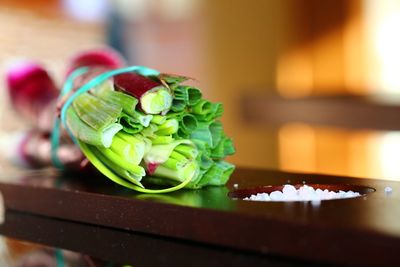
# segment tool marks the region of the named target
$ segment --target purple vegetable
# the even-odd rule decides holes
[[[41,124],[41,119],[53,104],[59,93],[59,92],[55,84],[44,68],[40,65],[32,62],[24,62],[13,66],[6,72],[8,92],[13,107],[24,116],[34,122],[39,128],[43,128]],[[48,125],[43,127],[48,129]]]
[[[71,59],[69,64],[67,70],[66,74],[68,75],[74,70],[80,67],[99,67],[107,69],[114,69],[123,67],[125,64],[125,62],[121,56],[115,51],[110,49],[102,48],[103,49],[98,49],[86,51],[80,53],[76,55]]]
[[[18,138],[18,143],[14,145],[15,152],[14,153],[15,161],[27,165],[34,167],[48,166],[52,165],[51,160],[51,155],[50,134],[57,111],[57,106],[63,103],[57,103],[59,93],[59,89],[43,66],[37,63],[27,61],[14,65],[6,71],[6,83],[12,106],[14,109],[35,125],[29,133],[24,133],[22,138]],[[89,72],[78,80],[75,86],[78,86],[97,75],[107,70],[124,67],[124,61],[118,53],[110,49],[104,49],[106,48],[82,52],[73,57],[69,62],[66,75],[70,74],[74,69],[85,66],[91,67]],[[68,167],[76,168],[81,167],[81,163],[84,158],[78,147],[74,146],[71,142],[62,142],[57,152],[57,154],[61,162]]]

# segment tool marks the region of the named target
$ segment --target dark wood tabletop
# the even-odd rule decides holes
[[[223,249],[256,255],[265,259],[283,259],[298,263],[304,262],[337,265],[368,264],[395,264],[400,246],[400,192],[400,182],[313,174],[292,173],[270,170],[258,170],[237,168],[226,187],[211,187],[199,190],[184,190],[169,194],[159,195],[138,194],[108,182],[101,176],[77,174],[60,174],[53,172],[15,175],[15,183],[1,183],[0,187],[8,212],[5,220],[10,213],[39,215],[50,220],[59,220],[89,225],[93,227],[104,227],[137,235],[148,235],[152,237],[196,244],[207,250]],[[352,189],[364,194],[359,198],[322,201],[318,203],[312,202],[259,202],[242,200],[239,198],[252,192],[269,191],[288,183],[296,185],[307,184],[315,184],[322,188],[349,190]],[[385,194],[384,187],[391,187],[394,191]]]

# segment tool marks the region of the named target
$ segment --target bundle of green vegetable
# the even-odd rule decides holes
[[[203,99],[200,89],[184,84],[187,78],[180,76],[162,74],[157,71],[144,67],[133,66],[104,72],[86,82],[74,91],[74,81],[91,71],[85,67],[76,69],[67,79],[61,97],[64,101],[61,111],[61,122],[89,161],[102,173],[116,183],[128,188],[142,192],[158,193],[169,192],[184,188],[195,189],[210,185],[225,185],[235,166],[223,160],[226,156],[234,153],[233,141],[225,135],[220,118],[223,112],[223,105]],[[53,134],[53,146],[57,146],[58,134]],[[56,129],[60,123],[55,124]]]

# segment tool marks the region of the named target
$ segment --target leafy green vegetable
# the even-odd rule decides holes
[[[213,103],[202,98],[201,92],[198,88],[180,84],[188,79],[182,76],[171,76],[164,74],[145,80],[136,75],[118,76],[118,87],[109,80],[97,86],[90,91],[75,98],[67,113],[67,126],[77,140],[83,152],[92,164],[106,176],[115,182],[125,187],[142,192],[151,193],[163,193],[185,188],[195,189],[207,186],[220,186],[226,183],[234,169],[234,165],[224,161],[225,157],[235,152],[232,140],[225,135],[222,124],[219,120],[223,112],[223,106],[219,103]]]

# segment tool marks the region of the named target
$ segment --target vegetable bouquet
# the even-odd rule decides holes
[[[213,103],[204,99],[199,89],[185,84],[187,77],[165,74],[149,68],[140,66],[123,67],[123,61],[114,51],[103,50],[83,52],[72,59],[61,93],[55,93],[55,87],[47,73],[39,65],[21,66],[11,69],[8,73],[8,85],[10,94],[14,104],[21,112],[34,117],[39,132],[49,131],[49,153],[53,164],[60,168],[71,166],[71,162],[79,162],[79,167],[87,160],[99,171],[114,182],[123,186],[140,192],[157,193],[169,192],[184,188],[195,189],[211,185],[224,185],[234,169],[233,165],[225,161],[225,157],[235,152],[232,140],[225,135],[220,119],[223,112],[223,104]],[[84,156],[68,157],[61,153],[62,149],[70,151],[66,146],[78,148]],[[49,113],[57,115],[52,124],[42,122],[49,117]],[[68,134],[74,144],[65,140]],[[23,141],[26,148],[30,138]],[[29,102],[24,96],[30,93]]]

